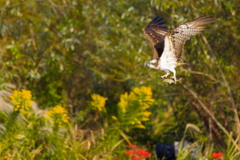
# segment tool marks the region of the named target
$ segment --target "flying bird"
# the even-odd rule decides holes
[[[160,77],[166,80],[165,82],[171,81],[171,79],[166,79],[170,74],[171,71],[173,74],[172,80],[175,84],[178,81],[176,77],[176,72],[175,68],[179,66],[186,65],[191,65],[186,63],[181,62],[180,59],[183,53],[184,49],[185,42],[191,38],[191,36],[198,34],[209,28],[209,27],[200,26],[216,21],[212,18],[203,16],[189,22],[187,22],[169,31],[166,26],[161,26],[166,23],[163,19],[157,16],[148,24],[144,31],[145,35],[150,42],[153,48],[154,53],[153,60],[146,63],[146,66],[155,69],[164,71],[167,73]]]

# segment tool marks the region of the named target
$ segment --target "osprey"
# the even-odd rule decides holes
[[[204,16],[183,24],[169,31],[168,32],[167,27],[161,25],[167,23],[163,21],[162,22],[163,18],[159,18],[159,16],[158,16],[152,20],[147,26],[144,31],[145,36],[146,36],[152,45],[154,52],[153,60],[150,61],[146,63],[146,66],[155,69],[164,71],[167,73],[160,78],[164,78],[166,82],[172,82],[176,83],[177,81],[175,68],[178,66],[185,65],[190,65],[179,61],[183,53],[184,47],[185,42],[190,39],[191,36],[198,34],[209,28],[210,27],[204,27],[200,25],[202,25],[214,22],[215,21],[213,18]],[[173,79],[166,79],[170,73],[171,72],[173,72],[173,77],[170,77]]]

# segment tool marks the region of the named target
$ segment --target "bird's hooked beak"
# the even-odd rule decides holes
[[[145,66],[148,67],[149,67],[149,63],[148,65],[149,62],[146,62]]]

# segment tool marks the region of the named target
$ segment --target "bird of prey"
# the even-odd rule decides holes
[[[166,72],[166,74],[160,77],[166,80],[166,82],[171,81],[175,83],[178,81],[176,77],[176,73],[175,69],[177,66],[186,65],[191,65],[180,61],[180,59],[183,53],[185,42],[190,39],[191,36],[198,34],[209,28],[209,27],[200,26],[216,21],[212,18],[203,16],[198,18],[194,20],[183,24],[169,31],[168,32],[167,27],[163,26],[161,26],[167,22],[161,20],[163,20],[163,19],[158,16],[152,20],[147,26],[144,31],[144,33],[147,38],[150,42],[153,48],[154,53],[153,60],[150,61],[146,63],[146,66],[154,69],[161,70]],[[170,79],[166,79],[170,73],[171,71],[173,74],[172,80]]]

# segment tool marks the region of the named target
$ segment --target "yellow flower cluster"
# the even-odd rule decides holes
[[[139,103],[142,110],[146,110],[147,109],[151,106],[154,101],[154,99],[152,99],[152,92],[150,87],[147,87],[143,86],[139,88],[133,88],[133,92],[129,94],[133,94],[136,98],[138,98]]]
[[[91,97],[92,97],[91,106],[95,108],[93,109],[95,109],[101,112],[103,109],[105,105],[105,103],[108,98],[100,96],[101,95],[96,94],[92,94]]]
[[[120,102],[118,104],[119,108],[120,108],[122,113],[126,113],[126,110],[128,106],[130,99],[133,98],[130,93],[130,95],[127,94],[129,93],[125,93],[121,95],[120,96]]]
[[[21,91],[17,90],[14,90],[12,94],[11,96],[10,94],[10,100],[11,102],[14,106],[14,111],[21,112],[25,111],[29,111],[31,106],[33,102],[32,100],[32,96],[31,91],[23,89]]]
[[[45,114],[49,115],[45,118],[48,119],[52,120],[55,125],[59,127],[61,127],[63,124],[68,123],[69,117],[67,114],[67,113],[66,109],[59,105],[57,106],[56,106],[50,110],[45,112],[47,113]]]
[[[143,86],[139,88],[136,88],[138,87],[132,89],[132,93],[131,91],[130,94],[126,93],[120,96],[120,100],[118,104],[118,106],[122,114],[124,114],[127,116],[123,116],[128,118],[126,121],[130,122],[130,124],[134,125],[138,128],[145,128],[145,126],[141,123],[144,121],[148,121],[151,114],[151,112],[145,110],[147,109],[153,104],[154,100],[153,98],[152,100],[152,92],[150,87],[147,87]]]

